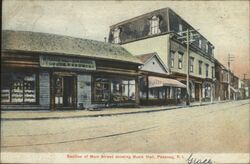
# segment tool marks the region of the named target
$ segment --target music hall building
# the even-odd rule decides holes
[[[52,34],[34,32],[6,30],[2,32],[2,40],[1,63],[2,67],[1,80],[1,109],[6,110],[37,110],[41,109],[46,110],[77,109],[89,108],[93,106],[134,106],[139,103],[138,80],[138,67],[142,62],[119,45],[97,41]]]

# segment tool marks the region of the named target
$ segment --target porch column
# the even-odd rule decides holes
[[[211,90],[210,93],[211,91],[210,96],[211,103],[213,103],[213,99],[214,89],[213,84],[210,84],[211,88],[210,86]]]
[[[139,91],[140,93],[139,87],[140,89],[139,77],[136,77],[135,80],[135,99],[136,105],[139,105],[140,101],[140,94]]]

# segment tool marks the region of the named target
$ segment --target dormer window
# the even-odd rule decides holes
[[[202,42],[199,38],[199,48],[201,48],[202,44]]]
[[[120,28],[115,28],[113,32],[113,43],[117,43],[115,44],[120,43]]]
[[[182,35],[183,35],[182,30],[183,32],[183,28],[182,24],[179,24],[179,34]]]
[[[159,17],[155,16],[153,16],[150,21],[150,34],[152,35],[160,33],[159,24],[160,20]]]
[[[208,53],[208,42],[206,45],[206,53]]]

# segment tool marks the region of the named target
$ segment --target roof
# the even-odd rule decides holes
[[[40,53],[47,53],[55,55],[72,55],[85,57],[107,59],[121,61],[133,63],[137,64],[141,64],[141,62],[129,52],[124,48],[119,45],[103,42],[91,40],[59,35],[53,34],[36,32],[26,31],[22,31],[2,30],[2,50],[7,50],[20,51]]]
[[[165,78],[150,76],[148,77],[149,79],[149,88],[159,87],[168,86],[180,88],[187,88],[185,87],[187,86],[182,83],[174,79]]]
[[[166,72],[169,72],[169,69],[168,68],[161,59],[156,52],[152,52],[154,53],[149,53],[135,56],[145,65],[147,63],[155,56],[163,68]]]
[[[138,55],[136,57],[144,64],[145,63],[154,56],[155,56],[156,53],[150,53],[146,54]]]

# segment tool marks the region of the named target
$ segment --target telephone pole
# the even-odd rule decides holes
[[[177,34],[181,35],[180,37],[177,37],[178,40],[182,40],[183,41],[181,42],[186,44],[187,58],[186,63],[187,61],[187,67],[186,84],[186,105],[190,105],[190,93],[189,82],[190,64],[189,45],[196,40],[193,38],[200,35],[197,33],[192,33],[197,31],[199,30],[191,30],[187,29],[186,31],[182,31]],[[184,33],[184,36],[182,36],[183,35]]]
[[[230,79],[230,75],[231,69],[230,71],[230,66],[231,60],[232,62],[234,57],[232,56],[230,55],[232,54],[228,54],[228,100],[231,100],[231,93],[230,84],[231,86],[230,82],[231,84]]]

